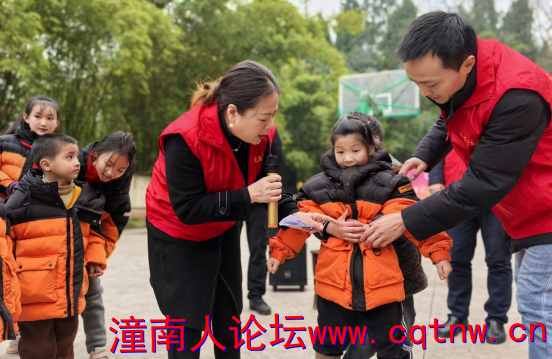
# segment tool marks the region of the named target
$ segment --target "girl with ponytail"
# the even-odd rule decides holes
[[[119,131],[106,136],[101,142],[94,142],[79,151],[80,170],[78,180],[87,182],[91,186],[105,195],[106,201],[101,219],[101,227],[105,240],[106,257],[111,255],[129,219],[131,208],[129,192],[133,173],[133,164],[136,154],[136,147],[131,134]],[[86,307],[81,315],[86,338],[86,347],[91,359],[106,359],[109,355],[107,348],[107,340],[105,322],[105,311],[102,298],[103,289],[99,277],[90,277],[87,295],[85,295]]]
[[[33,142],[37,138],[45,134],[54,132],[59,123],[59,118],[60,112],[57,103],[51,98],[44,96],[36,96],[29,101],[24,112],[18,119],[0,138],[0,198],[5,199],[10,193],[18,181],[28,170],[32,168],[33,164],[30,154]]]

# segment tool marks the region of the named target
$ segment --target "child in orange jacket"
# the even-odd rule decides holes
[[[7,340],[15,340],[18,329],[17,321],[21,313],[20,289],[18,280],[15,272],[16,264],[13,254],[13,245],[7,225],[7,210],[4,203],[0,198],[0,293],[0,342]]]
[[[84,309],[89,277],[97,277],[103,274],[106,264],[105,240],[101,234],[100,221],[105,200],[104,195],[83,182],[73,181],[78,177],[80,166],[78,158],[79,151],[76,140],[65,134],[46,134],[35,140],[30,154],[39,169],[32,169],[23,176],[8,199],[7,205],[16,264],[15,270],[21,287],[22,312],[19,321],[21,336],[19,344],[19,354],[22,359],[41,358],[73,358],[73,344],[78,328],[78,316]]]
[[[404,325],[401,302],[405,297],[403,278],[393,244],[380,248],[373,248],[363,243],[331,237],[322,243],[315,272],[315,290],[318,295],[318,327],[352,327],[358,316],[368,323],[369,338],[375,341],[378,357],[393,358],[411,358],[411,348],[405,345],[392,343],[389,330],[396,325]],[[377,213],[387,214],[396,213],[418,201],[409,179],[394,173],[391,169],[391,158],[384,150],[376,151],[372,132],[368,123],[364,120],[349,118],[345,115],[334,126],[331,137],[332,149],[322,157],[321,162],[324,172],[314,176],[304,184],[297,197],[298,205],[302,212],[324,214],[336,218],[346,216],[364,223],[366,230]],[[306,232],[294,229],[280,230],[277,236],[270,239],[271,257],[267,263],[268,268],[273,274],[285,259],[294,257],[300,250],[308,236]],[[406,230],[405,235],[416,245],[422,255],[430,258],[437,267],[441,279],[445,279],[451,271],[449,250],[452,246],[452,241],[444,232],[422,241],[417,240]],[[350,336],[342,344],[338,341],[332,344],[328,334],[325,341],[314,346],[317,359],[340,357],[350,342]],[[397,329],[393,334],[396,339],[403,338],[403,333]]]

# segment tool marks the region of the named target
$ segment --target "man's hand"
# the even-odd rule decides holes
[[[440,262],[436,264],[436,265],[440,279],[443,280],[447,278],[452,270],[451,266],[450,261],[446,260],[441,260]]]
[[[359,243],[362,233],[366,230],[362,227],[365,225],[361,222],[356,220],[351,219],[347,219],[348,209],[342,214],[342,216],[337,219],[338,224],[329,223],[325,232],[337,238],[347,241],[351,243]]]
[[[101,265],[92,263],[91,263],[87,265],[89,274],[88,272],[89,277],[94,278],[96,278],[103,275],[104,273],[101,267]]]
[[[407,176],[408,172],[414,169],[417,170],[412,174],[411,178],[411,181],[413,181],[423,172],[428,168],[428,166],[425,162],[418,158],[414,157],[405,162],[399,173],[400,175]]]
[[[269,258],[269,260],[267,262],[267,267],[269,272],[273,274],[275,274],[278,268],[281,263],[278,259],[274,258]]]
[[[433,194],[443,190],[446,187],[442,184],[440,183],[436,183],[429,186],[428,187],[428,191],[431,193],[429,194]]]
[[[369,227],[361,237],[361,241],[365,241],[365,247],[385,247],[401,236],[405,232],[406,228],[403,221],[401,213],[395,213],[393,214],[387,215],[373,222],[369,223]]]

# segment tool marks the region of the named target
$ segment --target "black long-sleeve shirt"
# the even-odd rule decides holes
[[[284,162],[283,161],[283,154],[281,138],[280,137],[278,131],[276,131],[275,134],[273,142],[271,144],[271,154],[276,156],[280,159],[280,163]]]
[[[205,186],[203,169],[200,161],[194,154],[182,136],[175,134],[167,136],[165,143],[165,162],[167,177],[167,185],[171,204],[176,215],[184,224],[191,225],[215,222],[240,221],[245,220],[251,211],[251,201],[247,187],[231,191],[223,191],[207,195]],[[238,149],[234,153],[244,179],[248,179],[249,145],[232,136],[221,122],[225,135],[232,149]],[[299,211],[295,201],[291,195],[283,193],[282,198],[279,202],[278,211],[280,219],[288,215]],[[269,144],[267,144],[257,181],[266,175],[266,158],[269,154]],[[221,208],[227,209],[221,212]]]
[[[444,167],[444,160],[441,160],[430,172],[429,174],[428,185],[439,184],[445,184]]]
[[[532,157],[543,134],[551,119],[550,107],[538,93],[527,90],[514,89],[506,92],[496,105],[470,160],[468,167],[461,180],[453,183],[445,189],[402,211],[402,216],[406,227],[416,239],[422,240],[455,226],[493,207],[505,197],[517,183]],[[413,155],[428,164],[428,171],[436,165],[453,149],[450,140],[447,141],[447,132],[442,116],[421,142]],[[463,89],[446,104],[440,105],[449,119],[453,117],[455,109],[459,108],[472,94],[476,83],[475,70],[472,70]],[[552,243],[552,232],[538,240]],[[516,246],[521,246],[521,242],[517,241]]]

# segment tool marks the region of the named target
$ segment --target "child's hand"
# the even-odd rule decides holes
[[[337,219],[338,224],[329,223],[325,232],[337,238],[347,241],[351,243],[359,243],[361,235],[364,233],[363,223],[356,220],[351,219],[347,219],[348,209]]]
[[[440,279],[443,280],[447,278],[452,270],[452,268],[449,260],[441,260],[440,262],[436,264],[436,265]]]
[[[94,278],[96,278],[103,275],[104,274],[103,270],[99,264],[98,264],[91,263],[87,265],[89,274],[88,272],[89,277]]]
[[[273,274],[275,274],[278,268],[281,263],[278,259],[274,258],[269,258],[269,260],[267,262],[267,267],[269,272]]]

